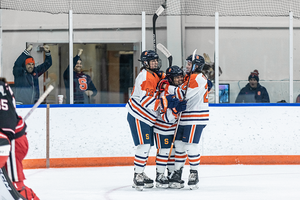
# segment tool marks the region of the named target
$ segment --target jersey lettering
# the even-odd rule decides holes
[[[205,87],[206,91],[203,98],[204,103],[208,103],[209,102],[208,97],[208,84],[206,84]]]
[[[169,141],[167,137],[165,140],[164,138],[164,143],[167,144],[169,144]]]
[[[79,83],[79,87],[80,89],[85,91],[85,89],[86,91],[88,87],[87,86],[87,82],[86,78],[80,78],[78,79]]]
[[[1,84],[0,89],[0,93],[3,95],[1,96],[6,96],[6,94],[4,90],[4,88]]]
[[[144,96],[152,96],[153,97],[154,96],[154,92],[156,92],[152,89],[147,88],[146,91],[146,95]]]
[[[8,103],[7,105],[8,101],[7,99],[1,99],[0,104],[0,110],[2,110],[7,111],[8,109]]]

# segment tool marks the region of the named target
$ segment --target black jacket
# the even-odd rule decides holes
[[[10,141],[18,138],[25,134],[26,126],[26,125],[22,119],[22,118],[17,115],[14,100],[15,102],[14,97],[12,91],[7,83],[0,81],[0,132],[4,134],[8,137]]]
[[[251,88],[249,83],[243,88],[242,88],[237,97],[235,103],[270,103],[270,101],[268,93],[265,87],[261,86],[258,82],[257,88]]]
[[[73,92],[74,98],[74,104],[90,104],[91,102],[89,98],[85,93],[85,91],[89,90],[93,91],[93,93],[92,97],[96,95],[97,94],[97,90],[92,81],[90,76],[81,72],[82,73],[77,73],[73,71],[73,88],[74,94]],[[66,70],[64,72],[63,76],[66,89],[66,95],[67,97],[65,102],[70,103],[70,98],[69,100],[70,95],[69,86],[69,65]],[[73,59],[73,69],[80,58],[77,54]]]
[[[17,102],[21,102],[24,104],[33,104],[39,99],[40,93],[39,95],[39,90],[38,77],[40,76],[50,68],[52,64],[52,60],[51,55],[50,53],[46,53],[46,57],[44,63],[35,67],[34,68],[32,73],[28,73],[26,69],[25,62],[27,58],[31,57],[28,51],[24,50],[24,51],[17,59],[14,64],[13,70],[14,80],[14,94]]]

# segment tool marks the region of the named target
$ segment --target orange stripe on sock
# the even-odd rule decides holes
[[[167,163],[167,160],[162,159],[158,159],[157,157],[156,161]]]

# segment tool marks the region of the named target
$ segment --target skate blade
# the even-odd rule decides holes
[[[138,191],[142,191],[144,187],[145,186],[137,186],[134,184],[133,183],[132,188],[134,188]]]
[[[148,184],[144,183],[144,188],[153,188],[154,187],[153,183],[146,183]]]
[[[166,184],[156,183],[156,188],[160,188],[165,189],[169,187],[169,184]]]
[[[180,183],[172,182],[173,183],[169,183],[169,188],[174,189],[181,189],[182,188]]]
[[[197,184],[195,185],[189,185],[190,190],[195,190],[199,189],[199,188]]]

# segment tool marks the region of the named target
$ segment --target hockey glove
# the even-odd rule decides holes
[[[180,101],[178,105],[177,105],[175,109],[178,111],[176,112],[181,112],[186,110],[187,106],[187,101],[185,100],[181,101]]]
[[[161,106],[163,111],[165,111],[168,109],[166,108],[171,108],[171,109],[176,107],[179,103],[179,99],[174,96],[176,95],[168,95],[166,96],[162,96],[164,97],[160,98],[161,102]]]
[[[162,79],[158,84],[158,88],[160,92],[164,91],[165,87],[168,85],[170,85],[169,81],[166,79]]]

